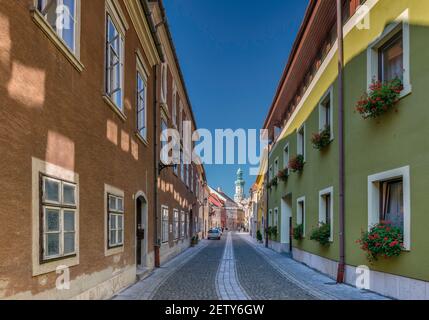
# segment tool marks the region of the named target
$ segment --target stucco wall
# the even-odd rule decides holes
[[[345,86],[346,206],[346,263],[352,266],[369,264],[356,242],[362,231],[368,229],[368,176],[377,173],[410,165],[411,188],[411,252],[405,252],[399,257],[387,261],[383,260],[369,266],[373,270],[428,281],[429,259],[426,254],[429,245],[424,228],[429,222],[425,213],[428,202],[425,192],[428,184],[426,179],[429,169],[427,162],[427,120],[429,115],[426,107],[425,96],[429,70],[423,53],[428,33],[429,18],[423,14],[429,10],[429,3],[415,0],[391,1],[381,0],[366,2],[374,5],[370,13],[370,30],[353,28],[345,35]],[[302,196],[306,196],[306,238],[298,242],[294,240],[294,247],[333,260],[338,260],[338,138],[337,134],[338,118],[337,58],[334,53],[316,81],[312,90],[272,151],[270,159],[271,166],[279,156],[279,167],[283,168],[283,148],[288,141],[291,158],[297,154],[297,144],[296,131],[305,121],[306,129],[306,163],[302,174],[292,173],[286,183],[280,181],[278,187],[269,192],[269,207],[281,209],[281,197],[291,194],[294,226],[296,222],[296,199]],[[385,27],[403,13],[408,8],[410,29],[410,63],[412,92],[401,100],[397,107],[398,111],[389,113],[376,120],[364,120],[353,110],[356,103],[367,88],[367,48],[382,32]],[[322,247],[309,239],[311,229],[318,224],[318,205],[319,191],[330,186],[334,187],[334,241],[328,248]],[[318,132],[318,101],[333,84],[334,140],[326,150],[320,151],[313,149],[310,141],[312,133]]]
[[[104,66],[105,2],[101,0],[91,1],[82,1],[82,27],[80,59],[85,68],[79,73],[32,20],[29,9],[33,1],[5,1],[0,8],[0,95],[1,99],[0,118],[0,170],[1,200],[0,218],[2,222],[0,236],[0,297],[52,297],[57,275],[53,272],[33,277],[32,270],[32,157],[39,159],[79,174],[79,264],[70,269],[72,290],[62,293],[57,297],[70,298],[117,278],[117,272],[121,273],[119,285],[106,284],[112,288],[120,288],[135,279],[135,193],[143,191],[148,199],[153,199],[153,167],[151,143],[142,143],[135,135],[136,114],[135,103],[136,48],[143,52],[125,7],[121,6],[130,25],[125,42],[125,95],[124,112],[127,119],[123,120],[102,100],[104,84]],[[125,222],[124,252],[109,256],[105,256],[105,183],[124,191]],[[148,106],[153,105],[153,75],[149,73],[148,88]],[[149,200],[148,223],[153,224],[153,203]],[[149,251],[153,251],[153,229],[148,229]],[[148,120],[148,142],[153,140],[152,123]],[[148,108],[147,119],[153,118],[153,108]],[[96,293],[88,296],[101,298],[106,296]]]

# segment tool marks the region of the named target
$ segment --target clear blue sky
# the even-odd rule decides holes
[[[164,0],[168,19],[198,127],[211,130],[229,128],[260,129],[271,104],[283,70],[303,17],[308,1],[298,0],[270,0],[266,1],[246,0]],[[240,165],[205,165],[209,184],[215,188],[219,186],[233,197],[235,174]],[[248,175],[249,171],[247,166],[240,166],[245,170],[246,194],[256,178]]]

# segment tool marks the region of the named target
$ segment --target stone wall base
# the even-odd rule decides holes
[[[279,253],[289,253],[290,251],[290,247],[289,243],[282,243],[274,241],[269,240],[268,243],[268,247],[273,250]]]
[[[160,261],[161,265],[165,264],[166,263],[190,247],[190,239],[189,239],[181,241],[181,240],[172,247],[170,249],[169,244],[165,244],[161,246],[160,251]]]
[[[46,290],[36,294],[30,291],[25,292],[21,292],[7,298],[13,300],[100,300],[109,299],[123,289],[136,282],[136,266],[128,266],[121,269],[110,268],[90,274],[87,274],[79,276],[75,279],[70,281],[70,287],[60,290],[56,288],[47,288]]]
[[[369,285],[369,290],[387,297],[403,300],[429,300],[429,282],[381,272],[370,270]],[[328,259],[319,256],[296,248],[293,248],[292,254],[294,259],[326,275],[335,280],[337,275],[338,262]],[[357,267],[346,265],[345,276],[345,282],[352,286],[356,286],[356,281],[361,272],[357,275],[356,271]]]

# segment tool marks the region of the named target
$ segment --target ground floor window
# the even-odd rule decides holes
[[[117,247],[123,245],[124,237],[124,211],[123,198],[118,196],[108,194],[108,240],[109,248]]]
[[[302,197],[297,200],[297,225],[302,225],[303,227],[303,236],[305,236],[305,197]]]
[[[330,240],[333,241],[333,187],[330,187],[319,192],[319,223],[324,224],[326,224],[330,226],[331,235],[330,236]]]
[[[77,201],[77,185],[69,182],[45,176],[41,176],[42,190],[41,196],[42,216],[43,225],[40,231],[42,240],[41,249],[43,260],[47,260],[69,256],[76,254],[76,223]]]
[[[169,212],[167,207],[162,207],[162,242],[164,243],[168,242],[169,238]]]
[[[403,231],[404,229],[404,209],[403,186],[403,182],[402,178],[393,180],[381,182],[380,193],[380,220],[390,222],[393,226],[397,227]]]
[[[375,174],[368,177],[368,229],[381,221],[387,222],[403,231],[404,241],[404,246],[406,250],[410,250],[411,230],[410,226],[411,222],[410,185],[410,166],[400,168]]]
[[[278,226],[278,208],[275,208],[274,211],[273,226]]]
[[[178,210],[174,210],[173,220],[174,230],[174,239],[176,239],[176,241],[179,237],[179,212]]]
[[[185,237],[185,215],[184,211],[181,211],[180,226],[180,237],[183,238]]]

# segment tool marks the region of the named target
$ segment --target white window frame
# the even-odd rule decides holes
[[[192,163],[190,166],[189,164],[190,172],[190,189],[193,194],[194,188],[194,169]]]
[[[334,187],[330,187],[319,191],[319,223],[327,223],[325,214],[326,212],[326,204],[325,199],[326,195],[330,195],[330,214],[329,212],[330,218],[330,236],[329,240],[333,243],[334,221],[334,198]]]
[[[108,241],[107,246],[108,244],[108,249],[112,249],[124,246],[125,214],[125,210],[124,197],[120,195],[112,194],[108,193],[107,197],[108,217],[107,231],[108,235],[107,237]],[[115,217],[116,223],[116,228],[111,229],[111,219]],[[114,199],[116,204],[116,208],[110,208],[110,199]],[[116,240],[115,242],[111,242],[111,231],[115,232]],[[122,219],[122,230],[119,226],[119,218]],[[118,241],[118,236],[121,235],[121,241]],[[122,209],[119,205],[120,202],[122,202]]]
[[[323,96],[319,103],[319,132],[322,132],[326,127],[326,108],[324,102],[329,98],[330,104],[329,102],[330,112],[330,137],[332,141],[334,138],[334,132],[333,127],[334,127],[333,106],[333,87],[331,86],[328,90]]]
[[[110,1],[106,1],[105,28],[105,67],[104,65],[105,72],[105,95],[109,101],[109,105],[112,105],[117,108],[121,115],[125,114],[124,113],[124,100],[125,78],[125,39],[126,27],[123,23],[117,10],[115,5]],[[108,47],[108,31],[109,20],[115,28],[117,33],[121,37],[120,42],[121,43],[119,55],[120,62],[120,71],[119,75],[120,79],[121,100],[119,106],[113,97],[114,92],[112,92],[113,88],[110,88],[110,77],[108,69],[110,61],[109,60],[110,55],[110,51]]]
[[[274,162],[274,176],[272,177],[276,177],[279,172],[279,158],[277,157]]]
[[[297,207],[296,212],[297,217],[296,221],[297,225],[303,224],[303,238],[305,238],[306,230],[306,200],[305,196],[302,197],[298,198],[296,202],[297,203]],[[301,208],[300,203],[303,203],[303,211],[301,215]]]
[[[410,175],[410,166],[403,167],[383,172],[368,176],[368,230],[376,224],[380,222],[380,182],[381,182],[398,178],[402,178],[403,183],[404,227],[404,247],[407,251],[411,250],[411,198]]]
[[[304,159],[305,162],[306,160],[306,125],[304,124],[297,129],[297,155],[302,155]],[[303,131],[303,134],[301,135],[300,131]],[[303,150],[300,149],[304,148],[303,149]]]
[[[277,226],[278,228],[278,224],[279,220],[278,222],[279,214],[279,208],[277,207],[275,208],[274,209],[273,224],[273,226]],[[280,231],[279,229],[278,231]]]
[[[288,175],[289,173],[289,167],[288,167],[290,159],[290,148],[289,143],[286,143],[286,144],[283,149],[283,156],[284,170],[285,168]]]
[[[79,245],[79,212],[80,204],[79,193],[80,187],[79,178],[79,174],[42,160],[32,157],[31,162],[31,196],[32,200],[31,221],[31,230],[30,234],[31,240],[31,256],[32,276],[37,276],[50,273],[56,271],[58,267],[64,266],[71,267],[78,265],[80,260]],[[41,206],[41,175],[52,177],[76,184],[76,200],[77,208],[75,214],[75,255],[62,258],[41,262],[41,238],[42,229],[40,229],[42,223]]]
[[[165,105],[167,105],[168,89],[168,67],[167,63],[162,63],[161,66],[161,103]]]
[[[169,227],[169,209],[167,206],[163,205],[161,207],[161,242],[164,244],[169,242],[169,232],[170,234]],[[164,213],[168,213],[167,214],[166,220]]]
[[[80,10],[81,6],[80,4],[80,0],[74,0],[74,11],[75,15],[71,18],[73,22],[74,33],[73,40],[73,49],[68,46],[63,37],[62,29],[58,30],[53,30],[59,38],[69,50],[72,53],[79,59],[80,57]],[[57,7],[65,5],[63,0],[57,0]],[[46,15],[44,15],[39,11],[40,14],[49,26],[53,29],[48,23]],[[41,0],[42,7],[46,6],[48,0]],[[34,0],[35,6],[37,9],[39,4],[39,0]],[[56,10],[57,17],[55,21],[58,21],[60,13]]]
[[[179,101],[179,123],[178,125],[179,127],[180,138],[182,141],[183,137],[183,105],[180,99]]]
[[[181,239],[185,238],[185,234],[186,228],[185,230],[186,223],[186,219],[185,212],[182,210],[180,213],[180,237]]]
[[[148,85],[148,77],[143,66],[143,64],[138,56],[137,57],[137,81],[136,85],[137,101],[136,107],[137,121],[137,132],[140,137],[144,139],[144,141],[147,141],[147,117],[148,101],[147,97]],[[144,131],[142,135],[141,131],[142,128],[139,128],[139,116],[140,112],[139,107],[140,96],[138,88],[138,79],[139,75],[141,78],[143,83],[144,89],[144,98],[143,96],[144,102]]]
[[[180,221],[179,210],[175,209],[173,209],[173,231],[174,239],[177,240],[180,238]]]
[[[168,130],[168,123],[167,119],[163,116],[161,116],[160,127],[160,161],[164,164],[168,164],[169,156],[167,152],[163,152],[163,150],[167,150],[168,149],[164,149],[168,144],[168,135],[165,130]]]
[[[41,248],[43,248],[43,263],[48,262],[53,259],[66,259],[77,254],[77,227],[78,198],[78,186],[77,184],[60,179],[44,175],[41,175],[42,185],[42,194],[41,203],[43,215],[42,220],[43,221],[42,234],[43,242]],[[47,256],[47,251],[46,242],[48,234],[55,234],[53,233],[59,234],[59,254]],[[59,226],[58,231],[46,231],[46,214],[47,210],[58,211]],[[51,181],[57,183],[59,188],[58,192],[59,198],[58,202],[46,199],[45,194],[45,186],[47,181]],[[64,234],[74,232],[74,252],[64,253]],[[65,211],[74,213],[74,231],[69,230],[69,231],[64,230],[64,215]],[[65,203],[64,198],[64,185],[73,186],[74,188],[74,195],[75,203]]]
[[[410,34],[409,15],[409,11],[407,8],[402,14],[395,19],[395,21],[388,25],[383,31],[369,46],[367,50],[367,86],[369,88],[374,78],[378,80],[379,72],[379,49],[400,31],[402,31],[403,47],[403,66],[404,70],[403,79],[403,84],[404,88],[399,98],[401,98],[411,93],[412,89],[410,74]]]
[[[177,129],[177,91],[177,86],[175,82],[173,80],[173,85],[172,102],[172,120],[173,126]]]

